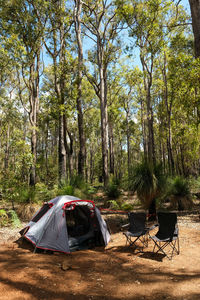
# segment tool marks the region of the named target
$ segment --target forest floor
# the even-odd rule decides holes
[[[147,299],[151,300],[160,299],[195,300],[200,299],[200,224],[199,213],[190,211],[178,214],[178,218],[180,242],[180,254],[174,256],[171,261],[162,255],[152,255],[153,244],[150,240],[148,247],[142,252],[126,247],[125,238],[123,234],[120,230],[120,224],[124,222],[127,216],[121,215],[105,215],[112,233],[112,240],[105,249],[97,248],[90,250],[78,251],[68,255],[59,253],[49,254],[34,254],[32,246],[26,242],[20,244],[16,242],[19,237],[18,229],[13,229],[9,227],[4,228],[0,228],[0,300],[27,300],[44,299],[60,300],[64,299],[71,300],[92,300]]]

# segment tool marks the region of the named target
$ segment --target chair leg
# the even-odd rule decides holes
[[[179,240],[177,240],[179,239],[175,240],[171,242],[164,242],[162,246],[160,241],[158,244],[157,242],[153,240],[154,241],[154,245],[153,252],[154,252],[156,245],[158,249],[155,253],[162,252],[170,261],[172,258],[175,251],[178,255],[179,253]],[[169,245],[172,249],[172,250],[169,256],[164,249]],[[176,247],[176,241],[177,242],[178,250]]]
[[[129,236],[124,233],[123,234],[125,235],[126,239],[126,247],[128,243],[129,244],[128,247],[129,247],[133,246],[140,237],[138,237],[133,241],[131,238],[131,236]]]
[[[137,247],[136,243],[139,239],[142,244],[142,252],[145,246],[146,248],[148,245],[148,236],[146,234],[141,236],[135,237],[136,238],[133,241],[132,238],[134,238],[134,237],[130,236],[125,233],[122,233],[125,235],[126,239],[126,246],[131,247],[135,245],[135,248],[137,248]]]

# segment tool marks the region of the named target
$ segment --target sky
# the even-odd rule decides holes
[[[139,49],[135,47],[133,55],[131,60],[126,63],[128,64],[132,64],[133,66],[134,67],[138,66],[141,70],[141,65],[139,55]],[[84,38],[83,43],[84,54],[84,58],[88,57],[87,56],[87,51],[93,47],[94,43],[88,38]],[[181,0],[180,4],[184,6],[188,14],[190,14],[189,0]],[[128,32],[123,32],[123,36],[125,43],[129,44],[129,45],[133,43],[133,39],[128,37]],[[44,60],[46,67],[48,64],[52,64],[52,60],[48,55],[44,53]],[[175,0],[174,3],[175,1],[177,2],[179,0]],[[46,50],[43,51],[46,52]]]

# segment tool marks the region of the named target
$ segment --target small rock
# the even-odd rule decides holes
[[[72,267],[68,264],[64,262],[61,266],[61,269],[64,271],[72,269],[70,268]]]

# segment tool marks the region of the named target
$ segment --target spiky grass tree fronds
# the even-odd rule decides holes
[[[106,188],[106,195],[107,195],[109,199],[117,199],[120,195],[121,194],[120,190],[119,186],[120,188],[120,182],[115,176],[111,176],[109,180],[108,184]]]
[[[187,209],[192,208],[193,204],[191,197],[190,189],[188,180],[180,176],[178,176],[174,178],[171,183],[171,188],[169,193],[171,197],[171,204],[173,208],[176,208],[177,207],[179,211],[181,211]]]
[[[162,167],[160,164],[153,167],[148,161],[144,161],[138,164],[132,169],[129,181],[130,183],[130,189],[135,192],[136,190],[138,198],[140,199],[142,203],[145,208],[149,208],[152,202],[152,200],[156,198],[161,192],[164,186],[165,182],[165,178],[162,171]]]
[[[180,176],[176,176],[178,177],[175,177],[172,183],[172,191],[171,189],[172,194],[176,196],[180,196],[185,197],[190,196],[190,189],[188,181],[184,178]]]

